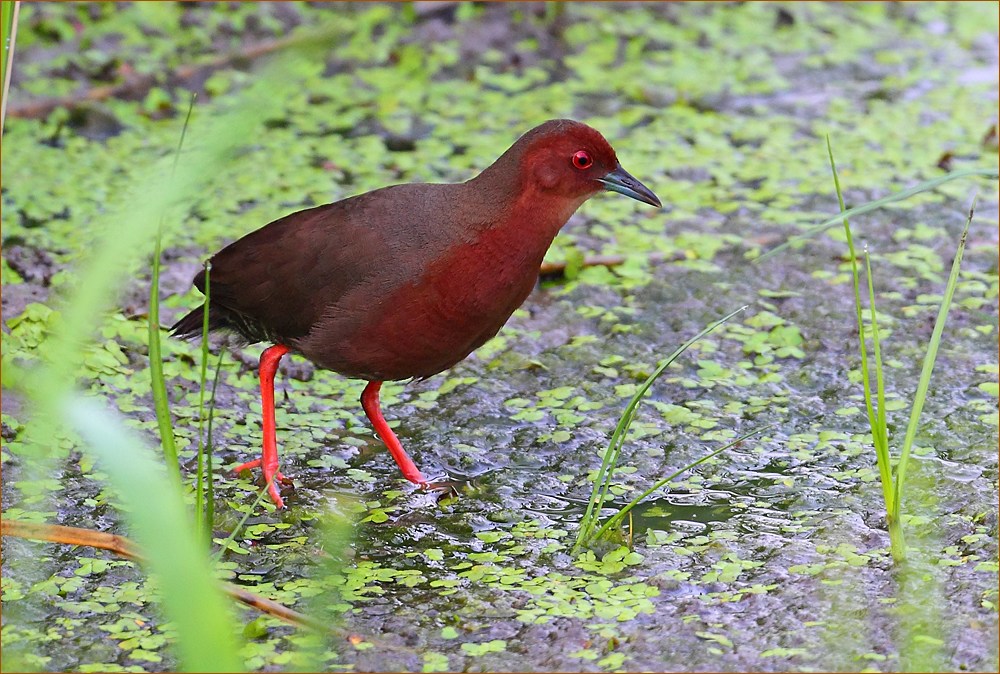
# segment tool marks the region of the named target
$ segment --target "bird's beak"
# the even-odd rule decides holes
[[[619,165],[615,169],[597,180],[605,185],[605,189],[616,192],[653,206],[660,208],[662,204],[655,194]]]

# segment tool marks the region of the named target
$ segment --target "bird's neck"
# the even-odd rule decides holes
[[[512,297],[510,311],[521,303],[534,284],[542,260],[560,229],[587,197],[571,200],[541,191],[523,182],[508,179],[509,174],[495,178],[485,173],[466,184],[476,195],[466,203],[476,204],[479,213],[490,213],[489,218],[465,220],[478,222],[472,230],[464,233],[469,259],[475,259],[480,273],[489,270],[485,275],[491,279],[489,292],[502,299],[509,293]]]
[[[576,198],[571,198],[541,189],[531,177],[529,171],[521,165],[521,157],[507,153],[465,185],[476,196],[471,201],[495,216],[480,224],[481,230],[505,230],[509,235],[519,238],[521,242],[519,247],[540,248],[540,255],[544,253],[560,229],[590,195],[582,195]]]

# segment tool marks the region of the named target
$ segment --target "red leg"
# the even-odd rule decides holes
[[[427,481],[405,451],[398,439],[385,420],[380,410],[379,393],[382,381],[370,381],[363,391],[361,398],[361,404],[368,418],[371,422],[376,432],[386,445],[399,467],[404,477],[411,482],[426,486]]]
[[[283,344],[276,344],[266,349],[261,355],[259,372],[262,406],[263,446],[261,458],[243,464],[235,468],[236,472],[261,466],[265,480],[268,484],[268,492],[272,500],[278,508],[283,508],[284,504],[279,492],[277,483],[284,479],[278,469],[278,456],[276,442],[276,431],[274,397],[274,380],[280,359],[291,349]]]

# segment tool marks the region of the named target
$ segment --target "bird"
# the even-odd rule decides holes
[[[535,287],[543,257],[560,229],[587,199],[606,189],[661,209],[657,196],[622,167],[611,144],[596,130],[583,122],[562,119],[546,121],[523,134],[495,162],[464,183],[413,183],[392,185],[286,215],[240,238],[213,255],[192,282],[201,293],[209,286],[208,331],[227,333],[239,344],[269,343],[260,356],[259,375],[262,406],[262,456],[235,468],[236,472],[260,467],[271,500],[279,509],[285,506],[278,484],[289,482],[279,469],[274,410],[274,380],[280,359],[289,352],[301,355],[318,366],[348,377],[367,381],[359,403],[406,479],[425,488],[432,486],[409,457],[382,414],[379,397],[382,382],[426,378],[451,368],[494,336]],[[203,304],[177,321],[170,331],[179,338],[193,339],[203,334]]]

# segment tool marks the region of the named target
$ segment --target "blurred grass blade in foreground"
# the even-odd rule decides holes
[[[180,493],[166,475],[156,455],[117,419],[92,400],[73,393],[62,407],[68,421],[84,440],[89,453],[94,455],[128,511],[135,538],[148,555],[147,567],[157,582],[165,612],[177,630],[176,648],[182,667],[188,671],[242,671],[242,661],[238,653],[237,630],[238,622],[217,582],[196,531],[190,527],[190,517]]]
[[[150,557],[148,566],[160,584],[165,618],[177,627],[176,647],[183,668],[198,671],[237,671],[243,664],[237,653],[238,620],[227,610],[204,548],[195,535],[190,512],[183,505],[183,490],[163,471],[162,460],[147,449],[120,421],[74,390],[79,369],[97,329],[124,283],[134,278],[156,245],[150,233],[155,222],[180,223],[184,207],[205,194],[206,186],[259,131],[261,120],[281,107],[282,101],[298,87],[298,75],[322,69],[322,59],[315,59],[311,49],[325,47],[330,29],[291,43],[291,48],[260,70],[233,112],[215,117],[191,132],[187,152],[173,179],[167,180],[176,157],[166,156],[131,168],[135,181],[107,204],[106,210],[87,225],[95,235],[72,279],[62,286],[58,302],[61,319],[45,342],[46,360],[30,370],[14,361],[4,361],[3,384],[15,388],[31,401],[34,433],[27,444],[23,468],[25,481],[51,478],[54,458],[66,448],[64,428],[83,436],[88,452],[97,457],[125,506],[123,516]],[[45,502],[13,502],[13,506],[56,509]],[[164,228],[164,242],[169,241],[170,227]]]
[[[0,77],[2,77],[2,91],[0,91],[0,133],[4,126],[8,102],[19,15],[20,1],[3,0],[0,4],[0,30],[2,30],[2,63],[0,63]]]

